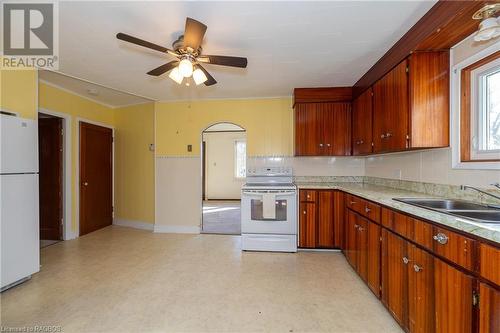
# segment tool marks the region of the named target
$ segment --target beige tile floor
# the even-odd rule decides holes
[[[128,228],[112,226],[71,241],[61,242],[41,250],[42,270],[28,282],[1,294],[1,326],[61,325],[63,332],[344,332],[402,332],[393,319],[348,265],[341,254],[328,252],[302,252],[295,254],[261,253],[241,253],[239,236],[157,234]]]

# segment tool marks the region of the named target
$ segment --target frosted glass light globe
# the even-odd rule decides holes
[[[192,75],[193,71],[193,65],[189,59],[185,59],[181,60],[178,67],[181,74],[185,77],[189,77]]]

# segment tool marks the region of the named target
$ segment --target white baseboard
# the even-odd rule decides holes
[[[144,230],[153,231],[154,229],[154,224],[140,221],[133,220],[119,219],[114,219],[113,221],[113,225],[128,227]]]
[[[199,234],[200,232],[200,227],[198,226],[190,226],[168,225],[161,225],[155,224],[154,228],[154,232],[157,233],[173,233],[194,234]]]

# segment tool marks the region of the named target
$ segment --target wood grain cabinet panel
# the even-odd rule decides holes
[[[358,274],[366,283],[368,276],[368,227],[369,221],[361,217],[357,217],[357,227],[356,244],[355,246],[357,254],[356,260],[358,261],[356,265]]]
[[[418,248],[414,245],[408,245],[408,259],[409,257],[408,268],[408,327],[410,332],[420,333],[435,332],[434,307],[434,280],[433,257],[431,254]]]
[[[500,287],[500,249],[486,244],[480,244],[480,272],[481,276],[496,284]],[[500,318],[500,313],[498,315]]]
[[[407,303],[408,298],[407,279],[407,249],[405,240],[383,228],[382,233],[382,301],[399,324],[405,328],[407,325]]]
[[[348,209],[347,214],[346,236],[345,239],[345,254],[347,260],[354,269],[357,270],[357,235],[358,231],[357,230],[358,226],[357,221],[357,215]]]
[[[299,247],[306,248],[314,248],[317,246],[316,239],[317,228],[316,217],[316,204],[309,202],[300,202],[299,219]]]
[[[344,192],[340,191],[334,191],[334,246],[343,250],[345,249],[345,236],[344,229],[346,224],[345,213],[345,196]]]
[[[473,271],[473,247],[476,245],[474,240],[450,231],[439,227],[433,227],[433,232],[434,253],[435,253],[469,270]]]
[[[353,155],[364,155],[372,153],[372,119],[373,115],[372,110],[372,89],[370,88],[353,100],[352,121],[352,149]]]
[[[374,145],[373,150],[376,153],[403,150],[407,148],[407,143],[409,112],[408,85],[407,59],[398,65],[373,85],[373,141]]]
[[[381,222],[383,226],[400,235],[406,238],[412,239],[413,230],[412,219],[408,218],[407,216],[386,208],[382,208],[381,218],[382,222]]]
[[[316,202],[317,195],[317,191],[315,190],[300,190],[299,193],[299,198],[301,202]]]
[[[356,196],[349,195],[347,199],[347,207],[355,211],[361,215],[369,219],[378,223],[380,222],[380,215],[381,207],[376,204]]]
[[[442,261],[434,257],[434,277],[435,309],[435,316],[436,332],[443,333],[468,333],[472,332],[472,299],[473,295],[472,292],[473,278]]]
[[[335,244],[334,233],[334,191],[318,191],[318,235],[317,246],[323,248],[333,248]]]
[[[316,108],[315,104],[309,104],[303,103],[295,105],[295,154],[298,156],[315,156],[320,155],[318,141],[320,136],[318,127],[319,119],[319,113]]]
[[[479,333],[495,333],[500,332],[500,292],[492,287],[484,283],[480,283],[479,292],[480,296],[479,305]]]
[[[369,287],[376,296],[380,298],[380,264],[381,234],[381,230],[380,226],[374,223],[370,222],[368,224],[367,265],[367,283]]]

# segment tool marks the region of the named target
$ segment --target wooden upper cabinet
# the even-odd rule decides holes
[[[339,156],[350,155],[351,151],[351,88],[345,87],[339,87],[337,88],[296,88],[294,92],[295,126],[295,156]]]
[[[407,61],[405,60],[374,84],[373,89],[373,141],[374,145],[373,150],[376,153],[403,150],[407,148],[408,120],[409,113],[408,98],[408,84]]]
[[[415,52],[389,72],[373,85],[373,140],[375,153],[398,151],[409,149],[444,147],[449,146],[449,52],[445,51]]]
[[[352,155],[364,155],[372,153],[372,99],[373,95],[371,87],[369,89],[353,100],[352,107],[353,107],[352,114]]]

